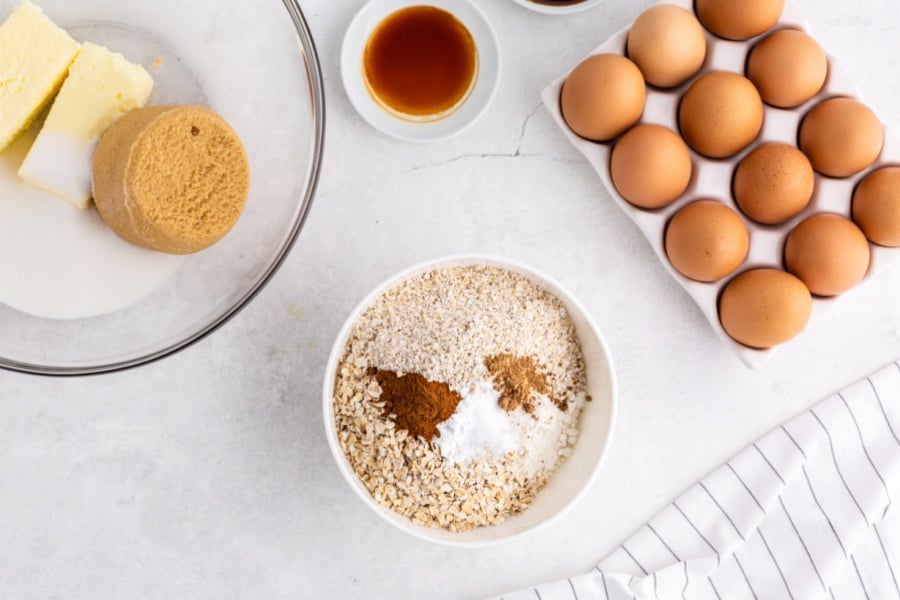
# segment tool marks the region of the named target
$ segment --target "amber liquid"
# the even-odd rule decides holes
[[[477,50],[471,34],[461,22],[448,12],[431,6],[412,6],[393,13],[378,25],[368,41],[364,53],[364,75],[370,94],[383,106],[393,113],[416,120],[434,120],[448,115],[465,101],[474,86],[478,64]]]

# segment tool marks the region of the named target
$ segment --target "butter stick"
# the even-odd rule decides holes
[[[80,45],[46,16],[41,9],[25,0],[0,27],[0,152],[6,149],[33,121],[57,92],[66,76],[69,67],[79,52]]]

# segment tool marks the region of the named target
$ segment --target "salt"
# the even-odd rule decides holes
[[[566,411],[561,411],[547,396],[539,396],[535,404],[535,411],[533,415],[525,413],[521,409],[512,414],[519,419],[520,427],[520,437],[519,442],[525,452],[521,459],[520,466],[523,471],[531,475],[541,470],[554,472],[564,458],[570,455],[580,433],[577,428],[579,412],[572,407],[582,407],[587,395],[583,392],[576,392],[573,396],[572,403]]]

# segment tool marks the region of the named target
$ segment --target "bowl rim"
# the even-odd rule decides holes
[[[618,419],[619,388],[615,368],[608,343],[588,309],[563,285],[540,270],[518,261],[490,254],[454,254],[417,263],[394,274],[375,287],[353,308],[336,337],[325,368],[323,382],[323,419],[327,442],[334,460],[344,480],[362,502],[383,520],[395,528],[418,539],[445,547],[470,548],[482,548],[493,547],[532,535],[556,522],[573,509],[583,498],[596,481],[609,454]],[[333,411],[333,397],[338,365],[353,326],[366,309],[383,293],[411,277],[445,266],[461,266],[465,265],[485,265],[520,272],[542,281],[556,290],[548,290],[575,308],[596,337],[603,354],[604,365],[609,375],[609,420],[604,441],[597,459],[590,472],[573,496],[556,512],[542,521],[523,530],[497,539],[471,541],[440,539],[428,535],[430,529],[413,524],[411,520],[401,521],[390,518],[390,510],[378,505],[361,483],[346,458],[338,440]]]
[[[576,4],[557,6],[542,4],[528,0],[512,0],[517,4],[534,12],[550,15],[568,15],[581,12],[597,6],[606,0],[583,0]]]
[[[309,215],[321,175],[325,132],[325,102],[324,81],[318,53],[312,34],[298,0],[281,0],[290,18],[300,42],[300,53],[306,68],[306,73],[310,86],[311,104],[314,120],[314,137],[310,168],[304,194],[300,199],[301,210],[277,256],[252,286],[235,302],[219,316],[196,332],[165,347],[134,358],[89,366],[69,367],[57,367],[18,361],[0,356],[0,369],[30,375],[57,377],[75,377],[120,372],[155,362],[176,354],[212,334],[242,311],[262,290],[272,279],[290,254]]]

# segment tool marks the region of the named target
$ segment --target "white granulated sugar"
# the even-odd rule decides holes
[[[445,459],[453,463],[467,463],[477,459],[498,460],[509,452],[513,452],[519,447],[521,431],[521,427],[499,404],[500,393],[494,389],[491,382],[482,381],[466,392],[461,392],[462,399],[452,417],[438,426],[440,435],[435,441]]]

